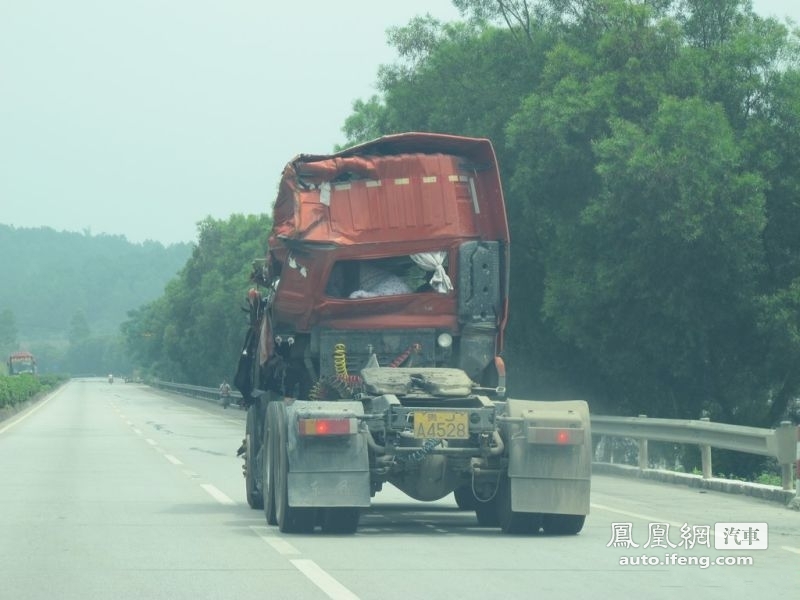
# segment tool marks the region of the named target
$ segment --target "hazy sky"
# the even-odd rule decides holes
[[[150,239],[166,243],[196,240],[196,223],[208,215],[225,220],[231,213],[268,213],[284,163],[300,152],[327,153],[344,140],[341,128],[355,100],[373,95],[378,65],[394,61],[394,51],[386,45],[385,30],[426,12],[447,21],[459,16],[449,0],[357,0],[278,2],[247,0],[0,0],[0,223],[23,227],[49,226],[55,229],[124,235],[134,243]],[[792,0],[754,0],[755,9],[766,16],[790,16],[800,23],[800,4]]]

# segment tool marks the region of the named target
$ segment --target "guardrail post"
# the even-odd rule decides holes
[[[648,469],[649,464],[648,449],[648,439],[637,439],[638,449],[638,465],[640,470]],[[638,418],[645,418],[648,416],[644,414],[640,414]]]
[[[794,489],[793,478],[793,472],[797,464],[797,450],[798,446],[796,429],[790,421],[782,421],[779,427],[774,431],[776,452],[781,471],[782,486],[784,490],[790,491]]]
[[[711,445],[700,445],[701,456],[702,474],[702,479],[709,479],[713,477],[711,453]],[[699,421],[710,422],[710,417],[702,417]]]
[[[795,485],[795,498],[791,500],[787,506],[794,510],[800,510],[800,425],[795,428]]]

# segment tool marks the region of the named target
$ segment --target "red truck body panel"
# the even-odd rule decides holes
[[[458,276],[458,247],[468,240],[501,242],[504,251],[502,285],[507,289],[508,227],[496,156],[489,140],[428,133],[406,133],[384,137],[331,155],[299,155],[285,167],[273,213],[273,228],[269,240],[268,268],[273,274],[280,273],[280,284],[272,307],[274,325],[288,324],[296,331],[309,331],[315,326],[348,329],[427,327],[458,332],[457,300],[454,294],[427,293],[355,300],[326,296],[325,285],[336,261],[387,257],[442,250],[450,257],[448,271],[454,282]],[[505,292],[498,320],[500,346],[507,310]]]

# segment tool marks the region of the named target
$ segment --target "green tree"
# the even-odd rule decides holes
[[[82,310],[78,310],[73,315],[70,321],[70,325],[68,335],[68,339],[71,345],[76,345],[84,341],[90,337],[91,332],[86,315]]]
[[[232,379],[247,324],[245,313],[241,310],[246,296],[253,260],[264,256],[270,221],[266,216],[233,215],[225,222],[208,217],[198,225],[198,241],[189,260],[176,278],[168,284],[163,297],[130,313],[123,327],[127,347],[137,364],[154,376],[201,385],[216,386],[222,378]]]
[[[113,334],[130,310],[155,299],[163,292],[165,283],[177,273],[189,257],[191,249],[189,244],[178,244],[165,247],[158,242],[130,243],[122,236],[99,235],[90,236],[69,232],[57,232],[48,228],[26,229],[0,225],[0,253],[13,259],[0,261],[0,306],[13,310],[20,335],[35,353],[38,344],[66,341],[72,317],[79,311],[83,311],[91,331],[98,335]]]
[[[601,191],[581,212],[578,226],[558,241],[547,277],[544,311],[561,333],[598,360],[602,370],[619,383],[616,398],[627,400],[627,412],[645,412],[653,416],[698,417],[704,408],[730,421],[735,407],[747,402],[754,387],[738,375],[752,372],[761,358],[757,353],[755,294],[763,263],[761,238],[766,220],[762,178],[742,170],[741,157],[732,131],[721,107],[698,100],[666,98],[647,130],[620,119],[612,123],[612,134],[596,145]],[[659,406],[649,404],[654,394],[664,400]]]
[[[13,311],[9,309],[4,309],[0,314],[0,351],[4,357],[6,356],[17,348],[18,342],[18,333],[15,316]]]
[[[387,116],[383,106],[377,95],[373,95],[369,100],[365,101],[359,99],[354,101],[352,106],[353,112],[346,120],[342,129],[348,140],[346,144],[337,146],[338,151],[345,147],[372,140],[376,138],[389,129],[386,120]]]

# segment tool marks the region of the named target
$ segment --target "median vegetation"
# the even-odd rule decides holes
[[[39,394],[52,390],[66,380],[66,376],[60,375],[46,375],[39,377],[27,374],[15,376],[0,376],[0,409],[15,406],[35,397]]]

